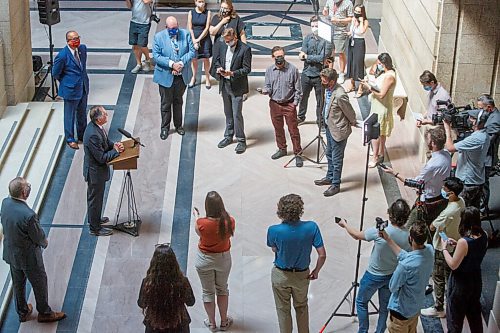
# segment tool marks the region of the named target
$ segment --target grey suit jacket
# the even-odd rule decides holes
[[[3,259],[10,265],[17,269],[28,269],[43,266],[43,261],[41,247],[46,247],[47,245],[45,234],[40,225],[36,213],[23,201],[8,197],[3,200],[0,213],[1,221],[4,233],[4,240]]]
[[[347,139],[352,132],[351,126],[356,126],[356,114],[343,87],[337,84],[334,87],[328,108],[327,121],[328,128],[334,140],[338,142]]]

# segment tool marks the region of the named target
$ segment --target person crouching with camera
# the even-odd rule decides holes
[[[423,181],[424,186],[423,193],[423,202],[425,207],[422,216],[418,216],[417,205],[414,206],[410,215],[407,226],[409,228],[420,218],[428,225],[447,207],[447,200],[441,196],[441,190],[445,179],[450,176],[451,168],[451,154],[444,149],[446,138],[445,131],[440,127],[427,129],[425,137],[428,148],[431,152],[431,157],[418,176],[413,179],[409,179],[389,167],[381,168],[384,172],[394,175],[398,180],[404,183],[408,186],[417,185]]]
[[[450,153],[459,152],[455,176],[462,180],[464,184],[462,195],[467,207],[473,206],[479,209],[481,197],[482,189],[485,182],[485,163],[490,142],[490,138],[484,128],[488,115],[483,109],[468,111],[469,119],[472,125],[473,133],[461,141],[454,143],[452,135],[452,129],[448,120],[444,119],[443,123],[446,134],[446,142],[445,147]]]
[[[375,292],[378,291],[379,301],[379,315],[376,332],[379,333],[385,332],[388,313],[388,306],[390,295],[389,286],[389,282],[397,265],[397,257],[393,253],[385,240],[379,236],[379,231],[385,230],[396,243],[400,247],[408,251],[412,250],[408,241],[409,233],[405,226],[410,213],[410,208],[406,201],[402,199],[398,199],[389,207],[388,212],[390,224],[377,217],[377,226],[369,228],[363,231],[359,231],[348,225],[346,220],[341,220],[337,223],[347,231],[350,236],[356,240],[373,241],[374,245],[372,250],[368,267],[360,282],[359,288],[359,292],[356,299],[356,309],[358,314],[359,326],[358,333],[366,333],[369,329],[369,325],[368,304]]]

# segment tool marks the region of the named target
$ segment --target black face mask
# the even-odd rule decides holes
[[[220,15],[224,17],[230,14],[230,11],[229,10],[224,8],[225,9],[221,8],[220,11]]]
[[[363,15],[356,13],[354,13],[354,17],[357,19],[358,19]]]
[[[283,65],[285,63],[285,59],[284,56],[279,56],[275,57],[275,64],[279,66]]]

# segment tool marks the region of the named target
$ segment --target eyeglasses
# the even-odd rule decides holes
[[[69,41],[75,41],[80,40],[80,36],[75,36],[77,37],[74,37],[70,39],[67,40]]]

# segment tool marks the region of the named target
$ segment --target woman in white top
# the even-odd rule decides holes
[[[351,23],[349,30],[347,33],[350,38],[348,47],[347,72],[346,77],[350,78],[351,86],[348,90],[348,92],[355,90],[355,81],[361,81],[365,75],[365,65],[364,61],[366,49],[365,40],[365,35],[369,25],[366,15],[366,11],[364,5],[357,5],[354,9],[354,17]]]

